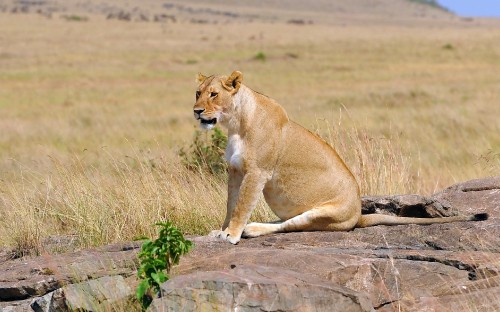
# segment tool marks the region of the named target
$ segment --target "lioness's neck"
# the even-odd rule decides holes
[[[255,110],[257,105],[256,99],[252,90],[243,85],[241,85],[237,93],[233,96],[232,100],[232,104],[227,110],[223,112],[223,125],[228,129],[229,133],[237,133],[248,126],[254,117]]]

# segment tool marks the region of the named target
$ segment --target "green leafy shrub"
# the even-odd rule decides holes
[[[193,142],[188,150],[181,149],[179,153],[181,157],[183,165],[188,169],[199,172],[207,172],[213,175],[218,176],[225,174],[227,171],[227,164],[224,159],[223,155],[227,144],[227,137],[219,128],[214,128],[209,138],[207,132],[196,131],[194,137]]]
[[[265,53],[261,51],[257,53],[254,57],[255,60],[262,61],[262,62],[266,61],[267,58]]]
[[[455,49],[453,45],[449,43],[446,44],[441,47],[446,50],[453,50]]]
[[[142,306],[144,311],[151,303],[153,299],[152,291],[159,293],[161,284],[169,279],[168,275],[172,266],[178,264],[181,256],[189,252],[192,246],[192,242],[185,239],[180,231],[168,221],[164,223],[156,223],[157,226],[161,227],[158,238],[154,241],[148,240],[144,242],[138,256],[140,260],[140,266],[136,275],[143,281],[137,286],[136,295]]]

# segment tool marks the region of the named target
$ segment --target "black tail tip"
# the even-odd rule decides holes
[[[486,213],[478,213],[480,214],[475,214],[471,220],[474,221],[483,221],[488,219],[489,217],[490,216]]]

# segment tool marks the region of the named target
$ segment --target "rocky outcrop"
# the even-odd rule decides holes
[[[329,282],[311,275],[305,275],[292,271],[276,267],[248,265],[234,266],[222,271],[198,272],[177,277],[162,285],[162,297],[153,301],[149,311],[292,311],[327,311],[331,312],[356,311],[372,311],[371,302],[367,295]]]
[[[134,299],[133,295],[134,291],[121,275],[115,275],[113,276],[106,276],[85,282],[67,285],[36,299],[32,301],[31,307],[35,312],[58,311],[108,311],[117,306],[126,307],[128,302]]]
[[[96,289],[92,282],[86,286],[82,283],[95,280],[112,276],[120,276],[126,278],[131,292],[136,285],[135,276],[133,279],[127,278],[134,275],[137,267],[137,259],[136,254],[140,247],[140,242],[130,242],[130,243],[110,245],[104,247],[63,254],[42,256],[29,259],[17,259],[0,262],[0,308],[11,306],[17,307],[14,311],[31,311],[28,306],[35,298],[42,297],[55,291],[60,291],[53,294],[54,298],[68,293],[72,293],[75,289],[66,285],[78,285],[82,289]],[[58,303],[55,299],[54,304]]]
[[[156,299],[150,310],[156,311],[162,308],[173,311],[180,307],[189,307],[200,310],[215,310],[219,307],[237,307],[242,310],[282,311],[307,310],[301,307],[347,307],[338,311],[365,311],[372,308],[378,311],[500,311],[500,176],[457,184],[429,197],[411,195],[364,198],[364,213],[384,213],[427,217],[488,212],[490,219],[479,222],[461,222],[420,226],[415,225],[385,226],[358,229],[348,232],[309,232],[278,234],[243,240],[236,246],[207,237],[191,237],[196,246],[171,273],[172,279],[162,286],[162,298]],[[124,304],[129,308],[135,285],[136,256],[140,243],[135,242],[70,253],[26,259],[4,260],[0,264],[0,305],[6,311],[51,311],[50,306],[79,308],[84,311],[96,311],[110,305],[117,306]],[[67,295],[71,289],[87,289],[82,293],[90,293],[83,302],[74,301]],[[104,293],[100,284],[105,281],[118,285],[120,290]]]

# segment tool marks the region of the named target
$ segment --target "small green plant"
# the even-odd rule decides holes
[[[189,252],[192,246],[192,242],[185,239],[180,231],[168,222],[154,224],[161,228],[159,232],[159,236],[155,241],[148,240],[143,243],[141,250],[138,255],[140,262],[140,266],[137,275],[143,281],[137,286],[136,295],[144,311],[150,305],[153,299],[152,291],[159,294],[161,284],[169,279],[168,275],[172,266],[178,264],[181,256]]]
[[[187,152],[182,148],[179,152],[183,165],[190,170],[198,172],[207,172],[216,176],[220,176],[227,172],[227,165],[223,157],[225,149],[227,145],[227,137],[219,128],[214,128],[209,138],[207,138],[207,132],[195,131],[194,140]]]
[[[262,62],[266,61],[266,57],[267,58],[265,53],[261,51],[257,53],[254,57],[255,60],[262,61]]]
[[[81,22],[88,21],[88,17],[84,16],[74,15],[64,15],[61,17],[68,21],[74,21]]]
[[[441,47],[446,50],[453,50],[455,49],[453,45],[449,43],[446,44]]]

